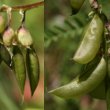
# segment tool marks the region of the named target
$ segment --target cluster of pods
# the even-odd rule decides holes
[[[23,22],[22,21],[21,25],[17,31],[14,31],[8,21],[8,25],[6,25],[6,21],[2,15],[1,13],[0,18],[0,37],[1,35],[0,42],[0,61],[6,63],[11,69],[15,74],[16,79],[17,81],[22,94],[24,94],[24,90],[26,78],[26,76],[27,74],[30,82],[31,94],[32,95],[33,95],[36,88],[38,84],[39,80],[39,73],[40,75],[39,66],[39,62],[38,57],[35,50],[33,46],[33,40],[31,34],[27,28],[25,27]]]
[[[109,33],[110,33],[109,29],[107,29],[106,24],[105,26],[107,20],[104,14],[98,10],[93,10],[93,12],[92,17],[90,21],[85,27],[83,31],[83,38],[77,50],[74,55],[73,60],[78,63],[83,65],[83,69],[82,73],[77,76],[73,81],[63,86],[57,88],[53,90],[49,91],[49,93],[53,94],[62,98],[73,98],[80,97],[86,94],[88,94],[92,96],[93,98],[102,99],[106,99],[107,95],[108,94],[110,95],[110,91],[109,93],[106,92],[110,89],[110,78],[109,80],[110,74],[110,66],[109,62],[110,56],[109,52],[110,48],[110,37]],[[80,1],[75,0],[71,0],[72,7],[74,12],[78,12],[82,5],[84,1],[85,0],[78,0]]]

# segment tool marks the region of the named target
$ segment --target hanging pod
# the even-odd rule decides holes
[[[73,58],[73,60],[79,63],[84,64],[88,63],[89,62],[93,59],[94,59],[100,47],[101,42],[102,40],[102,36],[104,28],[104,25],[102,21],[98,15],[96,13],[93,18],[88,26],[88,27],[84,35],[84,37],[79,46],[79,47],[76,52]]]
[[[106,84],[106,77],[101,83],[101,84],[94,89],[94,90],[89,93],[89,95],[93,97],[93,98],[100,99],[106,99],[106,87],[107,89]],[[107,51],[108,46],[109,46],[106,41],[108,40],[106,39],[107,37],[104,32],[103,42],[102,43],[103,47],[102,50],[103,48],[103,53],[107,53],[108,54]],[[107,67],[107,72],[108,70],[107,74],[110,73],[110,59],[108,55],[104,57],[106,57]],[[104,17],[103,16],[103,18],[104,18]],[[105,20],[105,22],[106,22],[106,21]]]
[[[108,65],[107,70],[108,68],[108,75],[110,78],[110,45],[109,43],[107,48],[108,48],[107,52],[108,50],[108,56],[107,61]]]
[[[79,80],[81,79],[77,78],[72,82],[70,83],[55,89],[50,91],[49,93],[51,93],[55,95],[63,98],[67,98],[78,97],[88,93],[89,92],[95,89],[104,79],[106,75],[106,63],[104,58],[102,56],[102,58],[99,63],[91,74],[89,72],[89,78],[87,74],[86,78]]]
[[[39,80],[39,76],[40,72],[39,63],[38,57],[34,49],[32,48],[28,49],[27,48],[26,59],[26,63],[28,75],[30,83],[31,93],[33,95],[36,88],[38,84]]]
[[[89,95],[93,97],[93,98],[100,99],[105,99],[106,97],[106,91],[105,80],[104,80],[100,83],[101,84],[97,86],[94,90],[89,93]]]
[[[15,38],[15,33],[13,29],[10,27],[9,27],[4,31],[3,38],[3,42],[5,46],[11,46],[13,41],[14,36]]]
[[[72,14],[75,14],[79,11],[83,4],[85,0],[70,0],[70,2],[72,9]]]
[[[21,51],[18,46],[14,46],[13,48],[13,52],[12,63],[12,67],[14,71],[15,75],[17,81],[19,86],[22,93],[23,94],[24,93],[24,89],[26,77],[26,71],[24,59],[22,54]]]
[[[18,42],[23,46],[27,47],[32,45],[33,43],[32,37],[30,32],[23,26],[22,25],[18,31]]]
[[[9,52],[6,47],[2,44],[0,44],[0,54],[1,60],[5,62],[9,67],[11,63],[11,57]]]

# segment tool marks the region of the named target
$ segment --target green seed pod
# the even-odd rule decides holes
[[[110,44],[108,44],[108,51],[107,49],[108,53],[108,56],[109,54],[107,61],[108,59],[107,64],[108,62],[108,68],[107,66],[108,71],[108,75],[110,78]]]
[[[1,44],[0,45],[0,55],[2,60],[9,66],[10,66],[11,62],[11,57],[9,52],[5,46]]]
[[[29,78],[31,91],[32,95],[33,95],[36,88],[38,84],[39,80],[39,76],[40,72],[39,63],[38,57],[33,49],[27,49],[26,59],[26,63],[28,75]]]
[[[33,44],[33,42],[32,37],[30,33],[25,27],[21,27],[18,31],[18,42],[22,44],[21,45],[25,46],[29,46]]]
[[[0,56],[0,65],[2,61],[1,55]]]
[[[88,94],[94,98],[99,99],[105,99],[106,97],[106,90],[105,81],[102,81],[100,85],[97,86],[99,87],[97,87],[92,91]]]
[[[106,75],[106,63],[104,58],[102,58],[99,63],[94,70],[89,76],[90,77],[86,78],[86,80],[79,81],[78,77],[77,79],[76,79],[72,82],[61,87],[55,89],[49,92],[50,93],[54,94],[55,95],[63,98],[67,98],[78,97],[88,93],[96,88],[104,79]]]
[[[85,65],[84,66],[84,67],[81,74],[79,76],[79,82],[83,81],[87,79],[88,79],[88,78],[95,69],[96,67],[99,63],[101,59],[101,58],[98,54],[92,61]]]
[[[23,95],[25,83],[26,77],[26,71],[24,59],[22,54],[19,48],[20,47],[14,46],[13,51],[12,63],[14,72],[15,72],[15,76],[21,90],[21,91]]]
[[[8,46],[12,45],[13,39],[15,35],[15,34],[14,30],[10,27],[8,27],[5,31],[3,35],[3,41],[4,45]]]
[[[5,27],[5,21],[2,15],[0,15],[0,33],[2,33],[4,31]]]
[[[93,59],[94,59],[100,47],[101,42],[102,40],[102,36],[104,28],[104,25],[102,21],[97,14],[95,14],[86,31],[84,35],[84,37],[80,45],[79,46],[78,50],[77,51],[74,56],[73,60],[74,60],[79,63],[84,64],[88,63],[89,62]]]
[[[83,4],[85,0],[70,0],[70,3],[72,7],[72,14],[75,14],[79,11]]]
[[[99,86],[89,93],[93,98],[96,98],[96,99],[103,99],[103,100],[106,99],[106,95],[107,95],[107,79],[105,79],[102,82]],[[103,39],[103,44],[102,44],[104,49],[104,52],[108,54],[106,57],[107,60],[106,61],[107,61],[107,74],[109,78],[109,74],[110,74],[110,58],[109,59],[110,51],[109,51],[109,47],[110,47],[109,42],[108,43],[106,42],[107,40],[106,38],[108,37],[105,35]],[[108,49],[108,52],[107,52],[107,49]],[[106,77],[106,78],[108,78]],[[105,19],[106,20],[106,19]],[[106,22],[106,21],[105,22]],[[107,32],[107,31],[106,31]],[[110,85],[109,85],[110,86]]]

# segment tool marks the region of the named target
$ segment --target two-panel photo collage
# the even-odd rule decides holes
[[[0,0],[0,110],[110,110],[110,0]]]

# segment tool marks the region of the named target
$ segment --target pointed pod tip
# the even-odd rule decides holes
[[[34,91],[31,91],[31,98],[34,94]]]
[[[60,96],[56,94],[55,90],[51,90],[47,92],[49,93],[48,94],[60,97]]]
[[[78,63],[82,63],[80,61],[80,59],[76,54],[72,59]]]
[[[57,91],[56,90],[58,89],[54,89],[47,92],[50,94],[57,95]]]
[[[20,94],[22,99],[24,99],[24,86],[22,89],[20,85],[18,85],[19,87]]]
[[[49,90],[51,91],[48,91],[49,94],[53,94],[53,90]]]
[[[77,55],[76,54],[73,58],[74,61],[80,64],[86,64],[92,60],[81,57]]]
[[[31,97],[34,95],[36,88],[31,88]]]
[[[69,98],[63,94],[62,89],[60,92],[60,88],[58,88],[48,91],[48,94],[54,95],[60,98],[66,98],[64,99]]]

